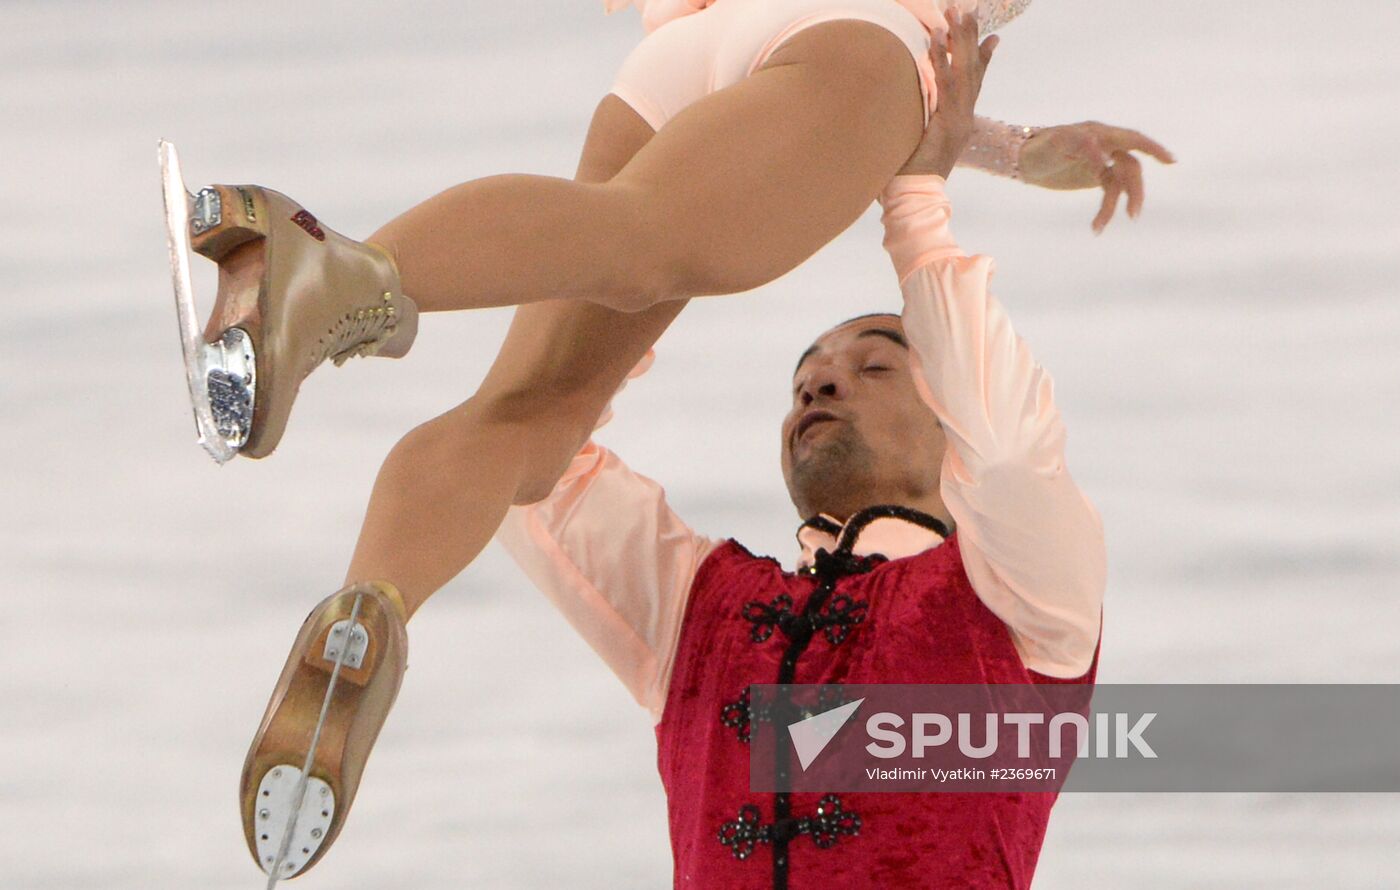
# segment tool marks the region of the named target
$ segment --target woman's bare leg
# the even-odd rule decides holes
[[[392,449],[379,474],[346,580],[387,580],[399,587],[410,615],[435,591],[467,566],[493,536],[510,503],[529,503],[546,496],[584,441],[616,388],[684,306],[685,301],[671,301],[638,313],[625,313],[584,301],[552,301],[523,306],[516,313],[502,349],[477,394],[458,407],[410,432]],[[609,180],[653,135],[649,126],[618,98],[609,95],[597,109],[577,175],[581,181]]]
[[[427,310],[522,302],[500,354],[478,393],[457,408],[413,430],[393,450],[379,472],[348,580],[387,580],[399,587],[411,612],[471,562],[494,534],[508,506],[545,497],[618,386],[683,306],[684,300],[658,298],[747,290],[790,270],[855,220],[907,158],[921,137],[922,101],[913,61],[901,42],[876,25],[843,21],[808,29],[788,41],[755,76],[688,107],[656,135],[622,100],[610,96],[598,107],[576,183],[533,177],[500,177],[460,186],[395,220],[372,239],[392,249],[400,264],[405,290]],[[553,298],[609,296],[615,308],[584,300]]]
[[[632,312],[668,299],[750,290],[789,271],[853,223],[913,151],[922,134],[923,102],[914,62],[902,41],[881,27],[862,21],[835,21],[804,30],[785,43],[759,71],[735,85],[698,100],[670,121],[616,176],[602,182],[519,175],[491,177],[457,186],[408,211],[370,238],[396,256],[405,292],[425,311],[530,303],[547,299],[580,298]]]

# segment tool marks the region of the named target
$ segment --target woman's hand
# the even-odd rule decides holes
[[[1115,214],[1120,195],[1126,193],[1128,214],[1132,218],[1139,216],[1144,200],[1144,188],[1141,164],[1132,151],[1141,151],[1166,164],[1176,163],[1172,154],[1160,144],[1137,131],[1091,121],[1081,123],[1045,128],[1038,131],[1021,147],[1019,163],[1022,181],[1049,189],[1070,190],[1100,187],[1105,190],[1102,205],[1092,224],[1094,232],[1099,234]]]
[[[974,16],[964,16],[954,7],[945,13],[948,24],[946,35],[936,35],[930,51],[930,59],[935,75],[937,106],[930,118],[924,138],[898,174],[936,174],[947,178],[971,138],[975,106],[985,73],[999,39],[993,35],[978,45],[978,25]]]

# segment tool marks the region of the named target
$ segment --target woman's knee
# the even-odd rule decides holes
[[[675,188],[673,183],[635,183],[616,180],[597,187],[601,193],[598,224],[612,228],[615,243],[622,247],[609,256],[597,258],[603,267],[602,286],[588,297],[589,301],[614,310],[631,313],[640,312],[666,301],[690,295],[682,292],[690,259],[679,235],[686,223],[670,212],[674,203],[667,194]]]
[[[488,408],[479,423],[498,431],[493,439],[516,454],[518,461],[513,504],[520,505],[534,503],[548,497],[578,451],[588,440],[597,419],[596,415],[590,418],[562,403],[548,414],[533,413],[522,417],[513,409]]]
[[[454,463],[478,459],[482,450],[490,450],[498,459],[492,462],[514,474],[515,493],[512,503],[532,503],[547,496],[581,446],[587,441],[602,408],[585,406],[585,400],[561,397],[546,401],[530,393],[497,393],[476,395],[459,407],[411,431],[399,444],[415,461]]]
[[[551,470],[528,449],[520,446],[522,442],[530,441],[535,431],[525,428],[494,423],[451,412],[408,431],[392,448],[380,471],[380,482],[407,488],[438,485],[434,477],[448,476],[474,464],[486,462],[491,466],[495,482],[504,484],[513,503],[531,503],[548,495],[563,469],[550,477]]]

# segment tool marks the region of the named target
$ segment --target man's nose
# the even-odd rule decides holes
[[[846,397],[848,390],[848,385],[842,374],[834,367],[828,366],[814,370],[804,384],[801,394],[802,405],[809,405],[819,397],[840,400]]]

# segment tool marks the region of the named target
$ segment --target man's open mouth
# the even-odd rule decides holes
[[[795,445],[811,427],[819,423],[840,420],[840,418],[830,412],[819,409],[814,409],[804,414],[795,428],[792,443]]]

